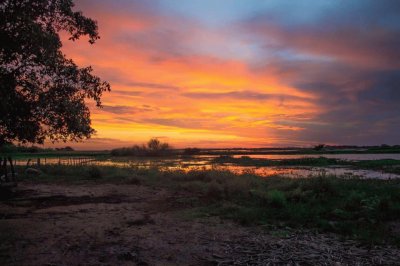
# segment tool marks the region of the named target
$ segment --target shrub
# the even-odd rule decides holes
[[[267,196],[268,202],[271,205],[275,207],[284,207],[286,204],[286,199],[285,195],[282,191],[276,190],[273,190],[269,191]]]
[[[167,143],[163,143],[158,140],[159,139],[154,138],[150,139],[146,145],[145,144],[139,145],[135,145],[131,147],[127,147],[119,148],[111,150],[111,155],[116,156],[141,156],[146,157],[144,156],[154,157],[170,155],[172,154],[172,150],[170,145]]]
[[[221,186],[221,184],[219,184],[214,180],[208,185],[207,192],[206,191],[207,198],[212,199],[221,199],[223,196],[224,192]]]
[[[97,166],[93,166],[88,169],[88,174],[90,179],[98,179],[102,178],[102,173],[100,169],[101,168],[95,167]]]
[[[310,190],[318,197],[325,197],[328,195],[333,195],[337,194],[337,189],[331,177],[327,176],[318,176],[318,177],[307,180],[303,185],[303,189],[306,190]]]

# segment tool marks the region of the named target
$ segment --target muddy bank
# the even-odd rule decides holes
[[[182,199],[189,197],[183,193],[175,193],[167,190],[135,185],[117,184],[94,184],[86,182],[78,185],[22,182],[18,188],[16,198],[0,201],[0,265],[265,265],[269,264],[300,265],[397,265],[400,260],[400,252],[397,248],[388,246],[368,247],[362,246],[354,241],[343,241],[333,235],[321,234],[316,235],[310,232],[270,231],[257,227],[243,227],[226,220],[215,218],[188,218],[184,214],[192,207]]]

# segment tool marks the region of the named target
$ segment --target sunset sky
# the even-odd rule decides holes
[[[280,0],[261,1],[239,0],[166,0],[136,1],[76,0],[75,10],[80,10],[87,16],[97,20],[101,39],[94,45],[89,45],[85,39],[75,42],[64,40],[63,52],[81,67],[92,65],[95,74],[111,83],[112,91],[103,95],[103,109],[91,107],[93,127],[98,131],[92,139],[72,146],[81,149],[106,149],[144,142],[154,136],[177,147],[254,147],[277,146],[309,146],[316,143],[369,145],[380,144],[400,144],[400,1],[364,0],[306,0],[288,1]]]

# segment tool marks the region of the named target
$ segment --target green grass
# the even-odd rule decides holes
[[[186,194],[193,216],[208,216],[213,215],[233,220],[244,225],[271,225],[287,226],[293,228],[310,228],[325,232],[333,232],[370,243],[390,242],[400,244],[399,236],[392,233],[389,226],[391,222],[400,222],[400,180],[376,180],[348,179],[331,176],[321,176],[313,178],[290,179],[277,176],[264,179],[250,173],[239,175],[234,174],[228,171],[204,170],[191,171],[186,173],[182,171],[164,171],[154,168],[150,169],[106,166],[99,167],[93,166],[61,166],[55,165],[42,167],[43,174],[38,177],[28,177],[33,180],[51,182],[57,181],[80,182],[87,179],[91,182],[113,182],[137,184],[160,187],[182,192]],[[180,198],[181,203],[186,202]]]
[[[274,160],[268,159],[251,158],[247,156],[243,156],[239,158],[235,158],[230,156],[222,156],[215,158],[212,162],[216,164],[229,164],[245,166],[307,166],[324,167],[341,165],[342,166],[352,167],[358,169],[376,170],[391,173],[400,174],[400,160],[389,159],[373,160],[352,161],[346,160],[342,160],[330,158],[323,157],[315,158],[306,158]]]
[[[344,163],[347,164],[347,161],[344,161],[336,159],[331,159],[323,157],[315,158],[309,158],[287,159],[277,160],[253,158],[247,156],[243,156],[236,158],[229,156],[221,156],[214,159],[212,163],[222,164],[226,164],[226,163],[238,165],[249,166],[323,166],[336,165]]]
[[[95,158],[102,157],[109,157],[110,153],[106,151],[41,151],[39,152],[31,153],[15,152],[7,153],[3,153],[0,155],[7,156],[11,156],[13,160],[14,159],[22,159],[43,158],[49,158],[70,157],[97,157]]]
[[[181,185],[181,189],[185,189],[192,192],[201,193],[207,201],[207,205],[202,211],[211,215],[217,215],[231,219],[246,225],[253,224],[283,224],[291,227],[316,228],[322,231],[329,231],[375,243],[387,240],[398,241],[398,236],[392,236],[387,226],[390,221],[400,221],[400,181],[394,181],[347,179],[342,179],[334,177],[323,177],[308,179],[287,179],[279,177],[264,180],[251,176],[231,176],[226,179],[220,177],[225,174],[209,173],[219,177],[211,178],[208,182],[196,180],[187,181]]]
[[[380,160],[374,160],[360,161],[351,163],[351,165],[357,168],[364,169],[376,170],[391,173],[400,174],[400,160],[387,159],[384,159]]]

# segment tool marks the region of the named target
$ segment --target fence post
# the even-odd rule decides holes
[[[8,180],[7,165],[7,160],[5,156],[3,160],[3,164],[4,172],[5,182],[6,182],[10,181]]]
[[[10,165],[12,178],[15,179],[15,170],[13,164],[13,162],[11,156],[8,157],[8,158]]]

